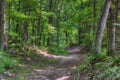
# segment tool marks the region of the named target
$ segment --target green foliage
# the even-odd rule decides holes
[[[6,53],[2,52],[0,52],[0,72],[2,72],[6,70],[6,69],[10,69],[14,67],[16,64],[17,66],[17,62],[13,59]]]
[[[111,64],[111,66],[120,66],[120,56],[116,57],[115,57]]]
[[[88,70],[87,67],[87,65],[86,64],[82,64],[77,68],[79,69],[75,69],[79,72],[84,72]]]
[[[12,11],[11,16],[12,18],[20,20],[18,19],[23,20],[29,19],[27,18],[29,17],[24,14],[16,11]]]
[[[10,34],[9,41],[10,47],[14,47],[13,44],[16,45],[14,44],[24,43],[23,41],[24,33],[26,33],[28,38],[27,41],[28,42],[31,44],[35,44],[39,46],[48,46],[47,43],[49,37],[50,39],[51,47],[53,47],[55,46],[53,45],[58,43],[57,40],[59,40],[59,44],[60,42],[59,46],[68,44],[73,43],[78,43],[78,27],[82,22],[83,28],[81,31],[84,32],[80,34],[82,34],[82,45],[90,49],[91,47],[90,45],[92,44],[93,36],[94,35],[92,29],[93,29],[92,27],[89,29],[87,28],[88,26],[93,26],[93,20],[94,22],[93,15],[93,4],[90,4],[94,2],[93,1],[85,0],[79,1],[81,0],[62,0],[52,0],[52,3],[49,3],[50,1],[41,0],[43,1],[41,2],[38,0],[20,1],[22,0],[7,0],[8,7],[7,5],[6,10],[6,15],[7,27],[11,26],[10,27],[10,32],[8,31],[9,36]],[[97,20],[99,14],[99,9],[101,5],[102,1],[98,1],[98,2],[96,6],[96,14],[97,14],[95,19]],[[63,52],[65,51],[52,50],[55,52]],[[27,24],[25,29],[25,23]],[[10,19],[10,25],[8,24],[9,22]],[[50,6],[51,4],[51,8],[50,10]],[[86,23],[87,21],[87,25]]]
[[[110,61],[103,62],[99,65],[98,66],[100,67],[97,67],[95,73],[99,75],[97,75],[95,76],[99,79],[104,79],[102,78],[110,80],[116,80],[120,78],[120,65],[119,67],[120,61],[119,63],[120,56],[119,55],[117,56],[113,57],[115,58],[111,57],[112,58],[108,60]],[[101,66],[101,64],[102,64],[102,65]]]
[[[4,72],[5,71],[4,64],[1,64],[1,61],[0,64],[0,72]]]
[[[120,67],[116,66],[114,67],[110,68],[112,67],[110,67],[96,77],[99,79],[103,79],[104,78],[108,80],[116,80],[120,79]]]
[[[51,1],[45,0],[5,0],[7,1],[6,12],[5,10],[6,17],[7,29],[7,33],[9,37],[8,42],[9,51],[8,51],[12,56],[14,52],[19,57],[21,61],[25,62],[30,62],[29,59],[31,60],[35,60],[39,59],[39,55],[34,54],[34,49],[26,45],[36,45],[39,47],[48,47],[48,52],[52,54],[61,55],[67,55],[67,51],[65,50],[65,46],[69,44],[75,43],[75,46],[79,46],[78,41],[82,41],[80,42],[80,46],[84,46],[86,50],[91,50],[92,45],[94,38],[95,31],[94,31],[97,26],[97,21],[101,13],[101,6],[103,2],[102,0],[96,0],[96,4],[95,6],[93,0],[49,0]],[[99,75],[97,77],[101,79],[102,78],[108,77],[115,75],[120,76],[115,73],[119,68],[120,64],[120,57],[113,58],[106,55],[107,50],[103,48],[103,52],[100,54],[93,54],[87,57],[85,60],[79,67],[76,71],[79,72],[84,72],[88,71],[94,67],[95,73]],[[16,64],[16,63],[8,54],[1,52],[0,53],[0,72],[3,72],[4,70],[13,68]],[[45,66],[56,62],[56,60],[43,59],[43,63],[42,63],[37,66],[40,67],[45,67]],[[107,38],[108,36],[107,31],[106,29],[103,37],[102,48],[106,47],[107,45]],[[111,8],[115,8],[117,6],[113,5],[112,6]],[[120,24],[116,23],[113,25],[117,25],[119,26]],[[118,20],[120,16],[120,15],[118,16]],[[47,44],[49,43],[50,45]]]
[[[108,59],[110,58],[106,55],[104,54],[95,54],[93,55],[92,55],[86,58],[86,61],[90,61],[91,64],[95,64],[95,63],[103,61],[101,62],[103,62],[107,60]]]
[[[90,76],[94,75],[94,78],[97,80],[105,79],[106,80],[119,80],[120,78],[120,55],[114,56],[116,57],[111,57],[106,55],[106,50],[104,49],[103,53],[99,54],[93,54],[89,56],[87,56],[82,64],[80,64],[80,65],[75,71],[78,73],[84,73],[88,74],[87,73],[91,74]],[[92,69],[92,73],[91,71]]]
[[[103,53],[101,54],[93,54],[86,57],[82,64],[81,63],[78,69],[79,70],[81,71],[79,72],[83,72],[90,69],[88,68],[91,66],[93,66],[99,64],[99,63],[108,61],[110,58],[110,57]]]
[[[92,45],[94,38],[94,37],[93,33],[94,35],[93,31],[90,31],[90,33],[85,33],[80,36],[84,37],[82,39],[82,44],[81,45],[86,47],[86,49],[87,47],[89,51],[91,48],[90,44],[91,45]]]
[[[48,25],[48,32],[52,35],[54,35],[56,32],[55,26],[54,28],[52,25]]]
[[[59,47],[53,47],[49,49],[49,51],[51,54],[62,55],[67,55],[67,51],[63,48]]]

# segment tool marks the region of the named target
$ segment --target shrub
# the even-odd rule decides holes
[[[82,34],[82,38],[83,36],[82,40],[82,44],[80,45],[85,46],[89,51],[91,48],[90,44],[91,45],[92,45],[94,37],[94,35],[92,34],[94,34],[92,30],[90,33],[88,33]]]
[[[49,50],[50,53],[58,55],[67,55],[67,51],[65,49],[58,47],[55,48],[55,47],[51,48]]]
[[[108,80],[116,80],[120,79],[120,67],[116,66],[112,67],[110,67],[103,72],[98,75],[97,78],[99,79],[103,79],[104,78]]]
[[[10,55],[6,54],[8,53],[0,52],[0,72],[4,72],[5,70],[13,68],[17,63],[16,62],[16,61],[11,58]]]
[[[112,60],[111,66],[120,66],[120,56],[118,56],[113,59],[115,60]]]

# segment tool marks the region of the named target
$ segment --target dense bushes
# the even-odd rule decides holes
[[[67,51],[63,48],[61,47],[51,47],[49,50],[49,51],[51,54],[62,55],[67,55]]]
[[[16,61],[9,56],[9,54],[1,52],[0,53],[0,72],[4,72],[4,71],[12,68],[18,63]]]
[[[92,34],[94,34],[92,30],[90,33],[86,33],[82,34],[82,38],[83,36],[81,45],[85,47],[89,50],[91,49],[91,45],[92,45],[94,39],[94,35]]]
[[[120,55],[114,57],[108,56],[104,53],[100,54],[94,54],[87,56],[82,64],[80,64],[80,66],[74,71],[78,71],[76,72],[81,74],[84,73],[85,73],[89,76],[89,80],[91,78],[95,78],[95,80],[119,80],[120,78]]]

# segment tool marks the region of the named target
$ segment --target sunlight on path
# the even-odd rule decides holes
[[[85,56],[87,54],[82,54],[78,53],[82,50],[78,47],[76,47],[71,49],[67,49],[67,50],[69,54],[65,56],[62,56],[50,54],[46,51],[43,51],[39,49],[36,47],[34,47],[35,50],[38,55],[41,55],[41,57],[45,57],[51,59],[58,59],[60,62],[55,63],[55,65],[52,65],[47,67],[43,69],[33,69],[31,73],[30,73],[28,78],[30,78],[27,80],[71,80],[71,72],[72,70],[77,68],[77,64],[80,64]]]
[[[71,77],[69,76],[64,76],[62,77],[55,80],[67,80]]]
[[[30,76],[28,80],[36,80],[34,79],[43,80],[67,80],[70,76],[69,77],[67,76],[71,74],[70,73],[71,69],[69,68],[53,69],[55,68],[51,69],[48,69],[50,68],[42,70],[36,69],[28,76]]]
[[[36,53],[45,57],[57,59],[73,59],[78,55],[72,55],[66,56],[62,56],[50,54],[49,55],[48,51],[43,51],[39,49],[36,47],[33,48],[36,50]],[[68,50],[68,53],[75,53],[80,51],[79,47],[76,48],[71,50]]]
[[[76,47],[72,49],[68,49],[68,51],[67,49],[68,53],[76,53],[80,52],[83,48],[84,47],[79,48],[81,47]]]

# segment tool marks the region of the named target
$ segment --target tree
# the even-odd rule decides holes
[[[120,0],[115,0],[115,6],[116,4],[115,8],[116,6],[115,17],[115,24],[114,24],[116,29],[115,36],[116,34],[115,43],[115,51],[116,53],[120,53],[120,23],[119,25],[120,21],[120,17],[119,19],[120,15]]]
[[[112,0],[104,0],[104,2],[103,6],[102,11],[99,22],[98,23],[97,31],[95,37],[95,39],[93,45],[94,52],[99,54],[100,52],[101,54],[101,51],[102,39],[106,25],[107,20],[109,12],[109,11],[111,4]]]
[[[7,49],[7,41],[6,30],[6,26],[5,13],[5,0],[1,0],[0,5],[0,50],[4,50]]]
[[[40,14],[38,22],[38,34],[39,38],[38,39],[39,41],[39,45],[41,45],[42,35],[42,27],[43,29],[42,24],[42,7],[43,3],[42,5],[43,1],[44,0],[40,0]]]
[[[110,55],[114,54],[116,51],[116,27],[118,27],[114,24],[117,23],[117,19],[118,13],[117,11],[118,7],[117,9],[118,3],[118,1],[117,0],[113,0],[113,2],[112,2],[114,6],[113,8],[110,8],[110,14],[109,19],[109,23],[107,28],[108,32],[108,50],[107,54]]]

